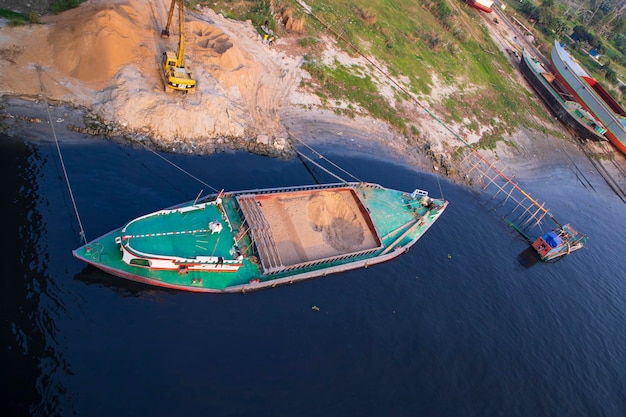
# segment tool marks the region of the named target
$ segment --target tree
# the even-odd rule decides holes
[[[611,33],[619,32],[624,30],[624,14],[626,10],[626,1],[622,0],[620,5],[620,0],[616,0],[612,6],[608,6],[603,12],[602,18],[595,22],[594,27],[599,34],[603,36],[607,36]]]
[[[559,36],[563,35],[568,29],[568,22],[562,17],[557,17],[559,18],[555,18],[555,26],[553,29],[556,35]]]
[[[612,69],[611,61],[609,61],[604,64],[603,68],[604,68],[605,77],[609,82],[613,83],[617,83],[618,79],[617,74],[613,68]]]
[[[531,18],[536,18],[536,15],[535,17],[537,7],[529,0],[523,0],[523,1],[520,6],[520,12]]]

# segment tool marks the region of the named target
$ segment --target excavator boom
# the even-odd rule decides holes
[[[179,0],[179,24],[180,30],[178,46],[177,59],[177,67],[183,67],[184,45],[184,29],[183,31],[184,25],[184,5],[183,0]]]
[[[169,30],[171,23],[173,15],[174,8],[175,6],[176,0],[172,0],[169,11],[167,23],[165,27],[161,32],[161,37],[165,38],[169,38],[170,34]]]

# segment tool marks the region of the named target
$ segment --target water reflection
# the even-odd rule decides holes
[[[0,135],[0,176],[3,180],[1,214],[5,221],[0,247],[2,257],[6,262],[2,262],[2,286],[0,294],[2,352],[0,362],[1,375],[0,386],[3,414],[12,416],[31,415],[51,416],[63,414],[61,402],[66,390],[59,381],[70,372],[64,359],[58,351],[56,342],[58,330],[55,320],[63,308],[58,296],[58,289],[47,274],[48,255],[45,226],[39,208],[47,204],[40,194],[38,181],[41,176],[44,161],[36,146]]]
[[[530,246],[520,253],[517,257],[518,262],[525,268],[529,268],[536,264],[540,262],[541,260],[539,256],[532,246]]]
[[[172,290],[165,288],[159,288],[117,277],[91,266],[87,266],[73,277],[74,279],[89,285],[95,285],[107,288],[111,290],[117,295],[124,297],[151,298],[157,298],[164,294],[178,294],[179,291]]]

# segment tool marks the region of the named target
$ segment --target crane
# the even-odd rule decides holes
[[[161,37],[168,38],[170,34],[169,30],[171,23],[175,6],[178,2],[179,22],[179,39],[177,52],[169,51],[163,52],[161,66],[161,73],[164,83],[166,92],[182,91],[186,93],[194,94],[196,90],[196,82],[193,78],[190,67],[184,65],[183,61],[184,53],[184,7],[183,0],[172,0],[170,7],[166,26],[161,32]]]

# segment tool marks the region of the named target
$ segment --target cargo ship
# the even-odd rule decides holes
[[[613,145],[622,153],[626,154],[626,112],[604,88],[601,84],[586,71],[579,64],[565,49],[559,42],[555,41],[551,54],[551,59],[554,73],[558,80],[560,86],[564,88],[587,110],[599,121],[606,130],[604,134]]]
[[[411,193],[388,189],[377,184],[358,182],[342,183],[219,193],[141,216],[73,251],[75,257],[112,275],[155,286],[197,292],[242,292],[275,286],[368,266],[390,260],[408,251],[426,232],[446,209],[448,201],[429,197],[428,192],[417,189]]]
[[[583,138],[596,141],[607,140],[604,134],[606,130],[598,120],[579,103],[573,100],[571,96],[554,82],[556,78],[552,73],[545,68],[543,64],[533,57],[524,48],[520,64],[521,72],[533,88],[550,109],[563,123],[574,131],[579,136]]]

